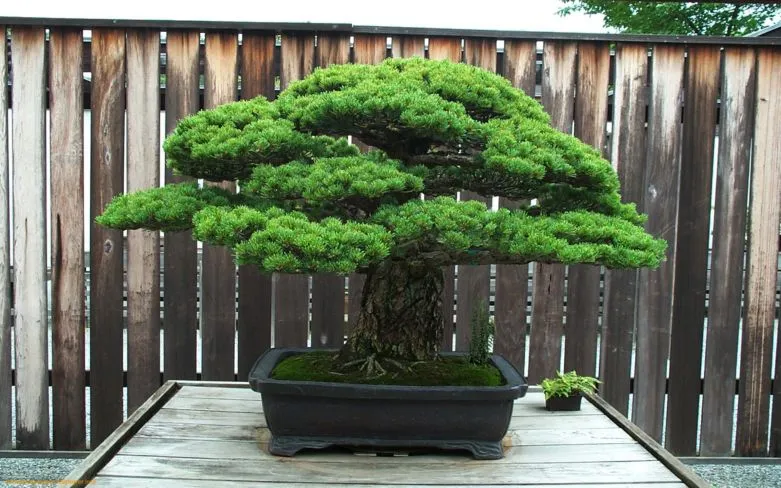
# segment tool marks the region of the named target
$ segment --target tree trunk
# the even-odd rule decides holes
[[[439,349],[443,333],[442,299],[443,275],[441,268],[416,265],[401,261],[386,261],[368,273],[364,287],[360,312],[355,325],[342,352],[347,358],[363,358],[368,357],[413,360],[426,360],[434,358]]]

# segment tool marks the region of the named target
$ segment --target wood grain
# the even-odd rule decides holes
[[[543,378],[553,376],[560,367],[563,325],[565,282],[565,265],[536,263],[534,271],[532,300],[529,375],[529,383],[536,384]],[[544,66],[542,84],[542,104],[551,116],[552,126],[566,133],[571,133],[574,114],[574,108],[577,44],[569,42],[546,42],[544,46],[543,59]]]
[[[781,123],[781,108],[777,94],[781,89],[781,81],[777,74],[781,68],[781,54],[775,50],[763,50],[758,52],[753,158],[751,170],[744,315],[741,348],[740,385],[736,439],[736,452],[743,456],[766,456],[767,452],[771,369],[775,312],[776,283],[778,272],[779,215],[781,211],[781,193],[778,186],[781,181],[781,142],[776,129]]]
[[[423,58],[425,53],[425,40],[423,36],[393,36],[392,41],[392,58],[401,58],[418,57]]]
[[[238,339],[238,379],[244,382],[257,358],[271,346],[271,334],[272,280],[271,273],[262,273],[256,265],[239,265],[238,270],[238,323],[237,327]],[[269,33],[253,32],[244,32],[240,57],[242,82],[241,91],[241,99],[248,99],[261,95],[269,99],[275,98],[275,35]]]
[[[307,275],[275,273],[273,279],[273,310],[274,336],[273,343],[274,347],[306,347],[309,334],[309,280]]]
[[[348,276],[348,283],[347,312],[348,316],[345,331],[348,335],[352,327],[354,327],[361,309],[362,292],[366,279],[366,274],[353,273]]]
[[[428,54],[428,58],[434,60],[441,60],[445,59],[456,62],[460,62],[462,59],[462,42],[460,37],[429,37]]]
[[[382,35],[356,34],[354,40],[354,62],[358,64],[379,64],[386,58],[387,48],[387,36]]]
[[[86,445],[85,363],[84,188],[84,142],[82,82],[82,31],[71,29],[52,29],[50,33],[49,54],[50,105],[51,223],[52,288],[52,393],[53,447],[57,450],[84,450]]]
[[[580,375],[596,376],[597,343],[597,334],[600,306],[600,290],[601,270],[599,266],[589,265],[571,265],[568,271],[568,284],[566,317],[564,370],[569,371],[576,370]],[[574,119],[574,135],[586,143],[592,145],[605,156],[610,60],[610,46],[605,43],[589,43],[583,42],[578,44],[578,55],[576,101]]]
[[[495,326],[494,351],[504,356],[523,374],[525,365],[527,324],[527,312],[529,281],[529,265],[500,265],[496,266],[495,306],[494,310]],[[506,40],[505,44],[504,59],[504,76],[516,87],[528,94],[534,94],[536,81],[536,43],[532,41],[522,41]],[[519,202],[499,197],[499,207],[512,209],[517,207]]]
[[[756,56],[751,48],[728,48],[724,54],[719,131],[719,145],[715,196],[711,281],[709,296],[708,327],[705,360],[705,370],[702,406],[702,428],[700,454],[704,456],[731,456],[734,415],[735,385],[730,381],[724,381],[736,376],[738,344],[738,332],[740,327],[745,237],[747,217],[748,184],[755,91],[755,70]]]
[[[222,488],[243,487],[256,487],[257,483],[250,481],[224,481],[183,479],[166,480],[166,486],[173,488]],[[141,477],[125,477],[100,476],[95,479],[97,486],[111,488],[117,487],[122,488],[136,488],[149,486],[155,482],[155,478]],[[273,488],[277,487],[294,488],[324,488],[333,487],[334,483],[311,483],[307,482],[297,483],[287,483],[265,482],[264,485]],[[682,488],[686,486],[682,483],[632,483],[631,488]],[[541,485],[521,483],[522,484],[513,483],[501,485],[506,488],[518,488],[522,487],[529,488],[561,488],[572,485],[546,484]],[[481,484],[477,485],[467,484],[450,485],[438,484],[437,488],[476,488],[486,486]],[[350,488],[376,488],[378,484],[361,484],[349,483]],[[419,488],[417,484],[410,485],[394,484],[393,488]],[[609,485],[582,484],[581,486],[588,487],[609,486]]]
[[[123,326],[123,247],[122,232],[95,225],[95,220],[112,198],[123,192],[125,93],[125,31],[114,29],[94,29],[92,39],[91,160],[90,251],[90,391],[94,398],[101,398],[100,402],[91,402],[91,447],[97,446],[122,422],[123,416]]]
[[[204,243],[202,252],[201,299],[202,373],[202,378],[206,380],[234,380],[234,342],[236,327],[236,267],[229,249]],[[237,96],[238,56],[238,40],[235,32],[214,32],[208,34],[206,40],[204,78],[204,108],[213,108],[236,100]],[[221,183],[209,183],[234,192],[236,188],[235,182],[226,181]]]
[[[164,375],[166,379],[196,379],[196,349],[198,321],[197,308],[197,243],[192,237],[192,231],[166,232],[164,238]],[[165,126],[166,134],[170,134],[182,118],[199,110],[199,33],[195,31],[168,31],[166,45],[167,52]],[[166,165],[165,184],[193,181],[190,177],[175,175]]]
[[[675,259],[676,274],[673,291],[673,318],[671,336],[667,415],[666,446],[675,456],[694,456],[697,452],[697,439],[700,393],[693,385],[700,381],[701,367],[701,354],[692,354],[693,349],[702,351],[710,230],[711,194],[717,102],[719,85],[720,49],[716,46],[692,46],[688,49],[687,77],[684,111],[677,241]]]
[[[12,301],[10,249],[10,214],[8,134],[8,109],[9,103],[8,90],[0,90],[0,449],[12,449],[12,421],[11,342],[11,315]],[[4,87],[8,86],[8,51],[6,42],[1,42],[0,47],[0,84]],[[0,32],[6,32],[6,26],[0,25]]]
[[[680,46],[660,46],[655,47],[652,67],[648,130],[648,148],[644,184],[644,198],[643,209],[648,215],[646,230],[653,236],[667,240],[668,244],[666,259],[658,269],[643,269],[639,271],[637,310],[637,345],[633,409],[633,421],[658,442],[662,435],[666,377],[672,314],[672,293],[675,270],[676,218],[678,207],[681,140],[681,112],[684,71],[684,49]]]
[[[646,118],[648,55],[646,46],[637,44],[619,44],[616,48],[616,60],[615,91],[611,157],[613,166],[617,171],[622,191],[622,201],[636,203],[642,211],[643,182],[646,148]],[[630,374],[636,312],[637,270],[606,270],[605,274],[600,373],[601,380],[600,395],[623,415],[627,415],[630,390]]]
[[[160,387],[160,257],[159,231],[128,230],[127,242],[128,254],[127,258],[128,376],[128,412],[131,413]],[[159,187],[159,141],[160,135],[159,78],[160,32],[152,30],[131,30],[127,34],[127,192]]]
[[[14,105],[12,123],[12,141],[14,168],[13,181],[14,253],[14,316],[15,336],[17,447],[21,449],[49,449],[48,380],[47,294],[46,273],[46,160],[45,151],[46,132],[45,128],[46,76],[44,28],[25,27],[13,29],[11,50],[14,63],[12,98]]]

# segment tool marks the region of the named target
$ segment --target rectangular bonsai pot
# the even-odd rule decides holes
[[[414,449],[424,448],[469,450],[476,459],[497,459],[503,457],[502,440],[509,426],[514,400],[525,395],[528,385],[512,365],[499,355],[492,356],[491,361],[504,377],[506,384],[496,387],[371,385],[279,380],[271,378],[271,373],[276,365],[287,357],[312,350],[272,348],[258,359],[249,375],[249,382],[253,390],[261,393],[264,412],[271,435],[270,452],[276,455],[291,456],[301,449],[340,446],[363,448]]]

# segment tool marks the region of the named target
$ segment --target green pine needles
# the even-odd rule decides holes
[[[268,272],[368,272],[386,260],[402,260],[431,267],[454,264],[525,263],[532,261],[601,264],[611,268],[656,267],[664,257],[667,243],[646,234],[634,205],[621,202],[617,174],[593,147],[552,128],[540,104],[497,75],[465,64],[415,59],[389,59],[379,65],[339,65],[319,70],[291,85],[274,102],[260,98],[228,104],[184,118],[164,143],[168,165],[177,173],[211,181],[236,180],[241,191],[237,194],[195,183],[171,185],[116,197],[96,222],[116,229],[193,230],[197,239],[231,248],[240,263],[253,263]],[[458,201],[453,197],[461,190],[533,202],[514,210],[492,211],[482,203]],[[346,141],[350,134],[375,148],[364,155]]]

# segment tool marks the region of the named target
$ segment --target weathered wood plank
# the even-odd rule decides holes
[[[387,48],[387,36],[383,35],[360,34],[356,34],[354,40],[354,62],[360,64],[379,64],[386,58]]]
[[[82,85],[82,31],[74,29],[51,29],[50,34],[49,73],[50,89],[49,93],[51,138],[50,147],[51,183],[52,326],[53,356],[52,373],[53,447],[58,450],[81,450],[86,448],[85,359],[84,207],[83,108]]]
[[[323,33],[318,35],[316,53],[316,62],[317,66],[325,68],[333,64],[344,64],[349,62],[350,54],[350,42],[349,35],[342,33]]]
[[[202,378],[206,380],[234,380],[234,341],[236,326],[236,268],[231,254],[228,249],[204,243],[202,252],[201,293]],[[207,35],[205,48],[204,101],[205,108],[211,108],[234,101],[237,97],[238,55],[238,41],[236,32],[211,32]],[[235,182],[226,181],[221,183],[210,183],[230,191],[235,191]]]
[[[611,156],[621,184],[623,201],[642,205],[643,181],[646,147],[645,120],[646,116],[648,55],[646,46],[638,44],[619,44],[616,49],[615,93]],[[600,374],[601,380],[600,395],[623,415],[627,415],[630,389],[630,378],[632,351],[635,322],[635,310],[638,272],[634,270],[606,270],[605,275]]]
[[[418,57],[423,58],[425,53],[425,40],[423,36],[393,36],[392,41],[392,57],[397,58]]]
[[[454,322],[455,282],[455,266],[445,266],[443,269],[443,275],[444,283],[442,296],[444,329],[443,327],[443,340],[441,350],[446,351],[452,351],[454,344],[453,338],[455,322]],[[461,48],[461,38],[436,37],[429,38],[428,53],[429,59],[446,59],[456,62],[460,62],[462,53]]]
[[[778,255],[779,221],[781,210],[781,193],[778,186],[781,181],[781,141],[776,130],[781,123],[781,107],[777,95],[781,90],[781,79],[777,75],[781,67],[781,53],[774,50],[760,50],[757,56],[757,74],[753,158],[750,180],[750,191],[744,315],[741,350],[740,385],[736,439],[736,452],[744,456],[767,456],[770,387]]]
[[[668,241],[667,260],[657,269],[642,269],[639,273],[637,309],[637,346],[634,390],[633,421],[654,439],[660,440],[663,427],[663,414],[672,313],[672,290],[675,271],[676,218],[678,207],[681,140],[681,111],[684,71],[684,49],[680,46],[658,46],[654,50],[651,80],[651,98],[648,127],[648,148],[644,184],[645,188],[643,209],[648,215],[646,229],[650,234]]]
[[[128,412],[132,413],[141,404],[160,386],[160,276],[159,231],[129,230],[127,238],[128,255],[127,260]],[[160,32],[152,30],[132,30],[127,33],[127,182],[128,193],[159,186],[159,140],[160,136],[159,77]]]
[[[123,421],[123,336],[123,245],[122,232],[96,225],[94,221],[113,197],[123,192],[125,92],[125,31],[114,29],[94,29],[92,37],[91,162],[90,247],[90,341],[91,345],[90,372],[90,391],[94,398],[101,398],[100,402],[91,402],[91,446],[96,446],[112,433]]]
[[[238,322],[237,326],[238,338],[238,380],[245,380],[258,357],[271,346],[272,273],[262,273],[256,265],[239,265],[238,270]],[[241,89],[241,99],[250,99],[260,95],[270,99],[275,98],[275,35],[269,33],[245,32],[243,36],[241,51],[242,84]]]
[[[191,231],[166,232],[164,236],[164,379],[196,379],[196,347],[198,322],[197,313],[197,243],[193,240]],[[174,31],[167,32],[166,48],[167,52],[165,126],[166,134],[170,134],[182,118],[199,110],[199,33],[195,31]],[[178,183],[192,180],[192,178],[174,174],[170,168],[165,168],[165,184]]]
[[[566,317],[564,370],[569,371],[575,370],[582,375],[594,376],[596,372],[597,344],[597,328],[599,319],[601,270],[599,266],[589,265],[574,265],[569,267]],[[584,43],[578,44],[578,66],[574,131],[576,137],[593,146],[605,156],[606,129],[607,119],[610,58],[610,46],[606,43]]]
[[[700,393],[690,386],[699,382],[701,371],[701,355],[691,351],[702,351],[709,246],[711,194],[717,101],[719,88],[720,48],[716,46],[690,46],[688,50],[687,78],[684,111],[677,241],[675,257],[676,275],[673,292],[673,319],[671,332],[666,441],[667,448],[676,456],[691,456],[696,454]]]
[[[14,64],[12,98],[14,106],[12,122],[12,142],[14,167],[13,182],[14,252],[14,305],[17,426],[17,447],[21,449],[49,449],[47,300],[46,275],[46,180],[45,131],[46,73],[44,29],[36,27],[14,27],[11,48]]]
[[[254,487],[258,485],[254,482],[205,480],[187,479],[171,479],[166,481],[166,486],[172,488],[209,488]],[[98,476],[90,486],[126,488],[147,487],[154,484],[157,479],[146,477],[124,477]],[[264,486],[292,488],[324,488],[333,487],[334,483],[312,483],[264,482]],[[632,483],[631,488],[682,488],[686,486],[682,483]],[[511,484],[501,484],[505,488],[531,487],[560,488],[567,487],[572,485],[546,484],[523,484],[513,483]],[[487,486],[483,484],[465,484],[451,485],[437,484],[437,488],[481,488]],[[620,486],[620,484],[577,484],[585,488],[600,487]],[[378,484],[361,484],[349,483],[350,488],[376,488]],[[410,485],[394,484],[393,488],[420,488],[417,484]]]
[[[707,340],[706,346],[700,454],[704,456],[731,456],[734,415],[735,388],[731,381],[724,381],[736,376],[738,341],[738,331],[740,326],[745,236],[747,216],[748,182],[752,132],[756,58],[753,48],[730,48],[725,51],[719,129],[720,134],[715,197],[711,282],[719,286],[710,286]]]
[[[526,350],[527,314],[529,265],[505,265],[501,264],[496,266],[495,306],[494,310],[495,326],[494,351],[504,356],[523,374]],[[506,40],[505,44],[504,59],[504,75],[516,87],[533,96],[536,82],[536,43],[532,41],[522,41]],[[499,198],[499,207],[504,208],[516,208],[518,203],[505,198]]]
[[[229,472],[232,480],[264,482],[269,481],[284,481],[293,482],[305,479],[310,482],[353,483],[386,483],[391,475],[394,483],[418,484],[421,479],[435,479],[442,484],[469,483],[500,484],[518,482],[517,470],[497,470],[492,463],[474,463],[464,470],[461,460],[448,463],[427,464],[423,465],[410,463],[408,458],[390,464],[366,462],[351,465],[350,470],[345,470],[343,463],[318,463],[316,469],[304,464],[271,462],[267,463],[249,463],[230,459],[216,460],[184,458],[168,458],[164,460],[152,457],[118,455],[103,469],[103,474],[113,476],[131,476],[135,473],[154,472],[168,477],[219,480],[222,472]],[[577,483],[586,478],[596,483],[676,481],[675,476],[655,461],[637,461],[629,463],[572,463],[564,470],[562,465],[551,463],[531,463],[519,465],[525,472],[524,478],[526,483]],[[404,469],[398,469],[403,462]]]
[[[556,370],[560,369],[564,308],[565,265],[536,263],[534,271],[532,300],[529,375],[529,382],[536,384],[543,378],[554,375]],[[543,49],[542,103],[550,115],[553,126],[566,133],[571,133],[574,115],[574,99],[575,93],[577,44],[570,42],[546,42]]]
[[[0,449],[12,449],[12,427],[11,342],[11,315],[12,301],[11,297],[10,226],[9,164],[8,143],[8,90],[0,90]],[[7,86],[8,80],[8,61],[7,42],[2,42],[0,46],[0,85]],[[6,32],[6,26],[0,25],[0,32]]]

